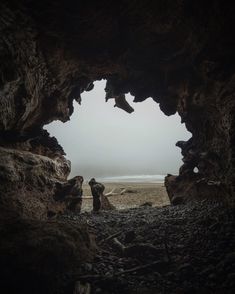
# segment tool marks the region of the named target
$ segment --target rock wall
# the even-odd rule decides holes
[[[0,257],[1,267],[0,271],[1,277],[0,286],[3,293],[59,293],[73,293],[74,286],[76,279],[81,273],[81,264],[85,262],[91,261],[94,255],[94,243],[88,234],[85,225],[81,225],[59,221],[44,221],[33,220],[11,219],[4,223],[0,222],[0,232],[1,236],[0,253]]]
[[[22,0],[20,1],[1,1],[0,30],[1,35],[0,46],[0,114],[1,148],[3,172],[1,174],[2,190],[13,195],[18,187],[35,191],[32,202],[26,196],[20,199],[28,205],[20,204],[22,214],[32,216],[31,207],[49,206],[53,193],[53,182],[66,180],[69,164],[63,157],[63,152],[57,143],[50,145],[48,135],[42,132],[42,126],[56,119],[63,121],[68,120],[73,111],[73,100],[81,102],[81,92],[92,89],[94,80],[103,78],[107,79],[106,100],[115,99],[115,105],[131,113],[135,109],[125,101],[125,94],[129,92],[135,97],[135,102],[140,102],[151,96],[167,116],[178,112],[193,137],[187,142],[179,142],[184,162],[176,178],[166,178],[166,185],[171,199],[177,197],[184,201],[197,197],[222,197],[226,199],[234,199],[234,117],[234,42],[232,37],[234,32],[233,18],[235,10],[233,5],[220,0],[212,1],[117,1],[86,1],[86,3],[71,1],[51,1],[47,3]],[[41,193],[47,195],[47,201],[41,201]],[[39,218],[46,214],[44,209],[40,209]],[[31,177],[26,174],[30,168],[34,170]],[[35,134],[40,134],[40,141],[34,140]],[[31,167],[27,169],[31,158]],[[196,166],[199,172],[194,172]],[[3,206],[7,205],[4,199]],[[45,184],[42,192],[43,181]]]
[[[230,202],[234,200],[234,157],[233,152],[234,148],[233,135],[233,126],[234,116],[233,112],[234,108],[235,75],[233,75],[227,80],[219,80],[218,76],[222,72],[216,72],[206,80],[205,88],[202,88],[201,92],[192,94],[192,99],[186,98],[186,100],[181,98],[178,110],[188,129],[192,134],[192,138],[186,142],[180,141],[175,144],[181,149],[184,163],[180,168],[178,177],[166,176],[166,184],[171,200],[175,197],[179,200],[179,196],[183,199],[207,198],[212,199],[218,197]],[[181,106],[185,104],[189,103],[188,107]],[[175,188],[172,189],[171,185]]]
[[[46,130],[28,137],[24,136],[17,137],[8,135],[1,141],[2,145],[0,148],[0,179],[1,183],[0,190],[0,209],[2,215],[12,214],[15,216],[26,218],[46,219],[50,215],[54,215],[65,210],[65,203],[61,201],[56,201],[54,196],[60,183],[66,182],[70,169],[70,162],[63,157],[63,149],[59,146],[55,138],[50,138]]]

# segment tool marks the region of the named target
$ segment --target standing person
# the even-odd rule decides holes
[[[96,182],[96,181],[93,177],[89,182],[90,188],[91,186],[91,191],[93,198],[93,211],[98,213],[101,208],[101,202],[100,198],[101,198],[105,189],[104,185],[100,183]]]

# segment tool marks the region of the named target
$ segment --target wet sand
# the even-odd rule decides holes
[[[130,183],[124,182],[126,183],[104,183],[105,187],[105,194],[111,191],[115,188],[114,193],[120,192],[124,189],[127,191],[122,195],[114,195],[108,197],[110,202],[118,209],[123,209],[139,207],[141,205],[147,202],[151,202],[153,207],[161,207],[170,204],[169,199],[167,195],[165,187],[163,183]],[[83,199],[83,203],[82,208],[83,211],[88,211],[92,210],[92,199]],[[88,184],[83,184],[83,196],[91,196],[90,188]]]

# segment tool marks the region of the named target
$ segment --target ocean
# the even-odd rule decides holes
[[[109,183],[113,182],[115,183],[120,182],[141,183],[163,183],[164,181],[165,175],[129,175],[125,176],[121,176],[103,177],[98,177],[95,179],[99,182]]]

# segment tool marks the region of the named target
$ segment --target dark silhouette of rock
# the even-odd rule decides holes
[[[99,209],[106,210],[112,210],[116,208],[110,203],[108,199],[104,194],[105,187],[103,184],[96,182],[96,181],[93,177],[89,182],[90,188],[91,186],[91,191],[93,198],[93,210],[94,212],[98,212],[101,210]]]
[[[83,190],[82,189],[83,177],[81,176],[76,176],[64,183],[58,183],[57,186],[54,198],[55,198],[55,200],[61,203],[64,203],[65,207],[65,211],[66,210],[74,212],[79,212],[81,211],[82,201]]]
[[[97,183],[95,179],[93,177],[89,182],[90,188],[91,186],[91,191],[93,199],[93,210],[94,212],[98,212],[101,208],[101,199],[100,199],[103,194],[103,193],[105,189],[104,185],[100,183]]]
[[[0,257],[1,267],[0,271],[1,275],[1,291],[4,293],[52,293],[67,292],[72,279],[68,274],[72,271],[75,275],[79,275],[80,270],[79,268],[84,261],[92,260],[95,252],[95,245],[88,233],[84,225],[78,224],[71,226],[71,224],[60,221],[52,221],[25,220],[17,219],[9,220],[4,223],[0,222],[0,232],[1,236]]]

